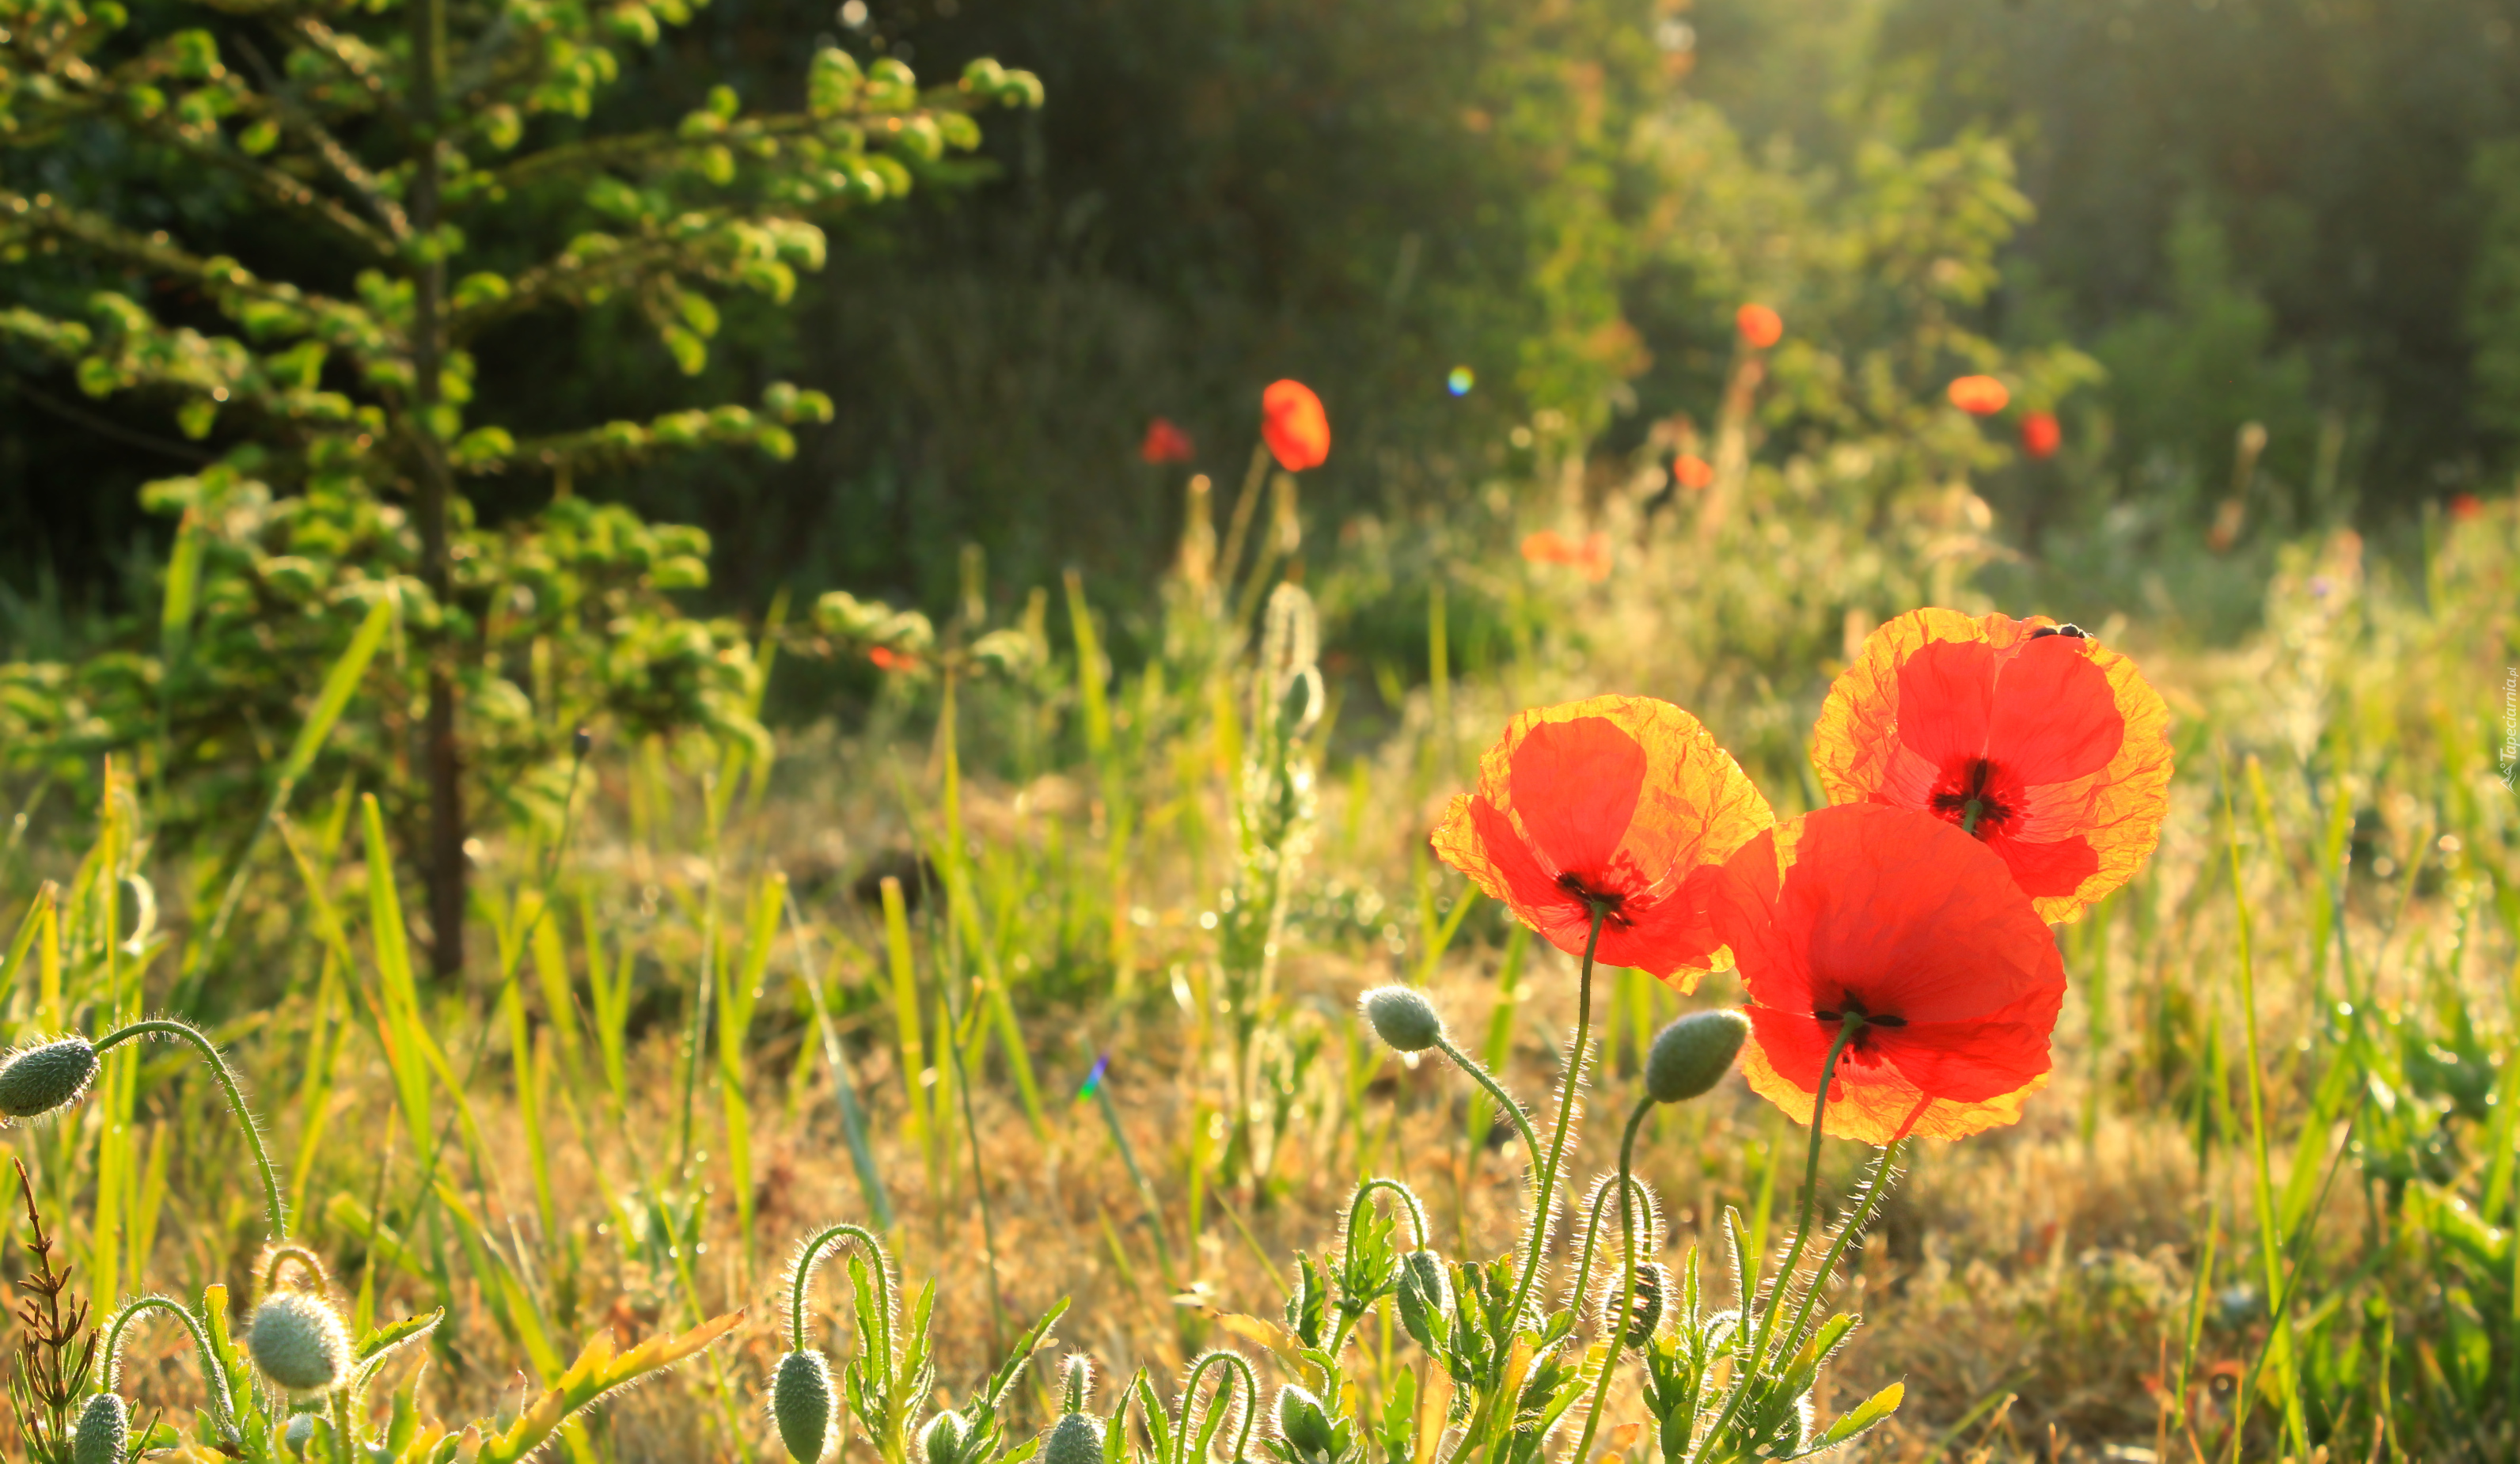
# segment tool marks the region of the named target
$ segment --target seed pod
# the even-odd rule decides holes
[[[969,1432],[968,1424],[961,1415],[949,1409],[939,1413],[921,1429],[919,1437],[920,1454],[926,1464],[961,1464],[961,1455]]]
[[[1403,986],[1387,986],[1368,992],[1361,999],[1361,1007],[1378,1037],[1394,1049],[1406,1053],[1421,1052],[1435,1045],[1442,1036],[1443,1024],[1433,1007],[1420,993]]]
[[[124,1400],[117,1393],[106,1392],[91,1397],[83,1409],[73,1432],[72,1458],[75,1464],[120,1464],[128,1445],[128,1413]]]
[[[93,1045],[83,1037],[71,1036],[21,1049],[0,1065],[0,1120],[31,1119],[66,1106],[80,1098],[98,1069],[99,1059]]]
[[[1646,1092],[1655,1102],[1668,1104],[1689,1099],[1708,1091],[1732,1067],[1751,1024],[1745,1015],[1737,1010],[1726,1009],[1688,1013],[1668,1025],[1656,1037],[1648,1052],[1644,1074]]]
[[[1104,1426],[1101,1419],[1083,1412],[1071,1412],[1061,1416],[1053,1427],[1039,1457],[1043,1464],[1102,1464],[1104,1445]]]
[[[772,1411],[781,1439],[795,1464],[817,1464],[831,1450],[833,1410],[833,1392],[827,1359],[817,1351],[797,1351],[783,1356],[776,1371],[772,1397]]]
[[[327,1393],[343,1381],[350,1365],[350,1344],[341,1318],[322,1297],[308,1292],[285,1291],[268,1296],[256,1309],[248,1324],[248,1349],[256,1365],[269,1380],[286,1394],[301,1395]]]

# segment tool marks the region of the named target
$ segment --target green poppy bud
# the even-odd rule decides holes
[[[1724,1009],[1691,1013],[1675,1020],[1657,1035],[1647,1054],[1643,1082],[1648,1095],[1657,1103],[1675,1103],[1698,1096],[1709,1090],[1732,1067],[1750,1027],[1749,1019],[1739,1010]]]
[[[248,1324],[248,1350],[263,1375],[286,1394],[300,1395],[328,1393],[347,1376],[351,1360],[349,1341],[341,1317],[321,1296],[305,1292],[286,1291],[273,1294],[257,1307]]]
[[[1639,1263],[1623,1334],[1623,1347],[1642,1347],[1652,1336],[1662,1316],[1670,1284],[1668,1270],[1659,1262]],[[1618,1300],[1618,1275],[1614,1269],[1601,1291],[1596,1328],[1605,1335],[1617,1321]]]
[[[1043,1464],[1102,1464],[1104,1445],[1104,1426],[1101,1419],[1083,1412],[1071,1412],[1061,1416],[1053,1427],[1039,1456]]]
[[[71,1036],[21,1049],[0,1065],[0,1119],[14,1120],[34,1118],[67,1106],[81,1097],[98,1069],[99,1059],[94,1047],[86,1038]]]
[[[128,1445],[129,1425],[126,1403],[118,1394],[107,1392],[91,1397],[83,1409],[73,1432],[72,1459],[75,1464],[121,1464]]]
[[[1420,992],[1402,986],[1388,986],[1369,991],[1359,1004],[1379,1038],[1395,1050],[1414,1054],[1434,1046],[1442,1036],[1444,1023]]]
[[[1396,1306],[1405,1330],[1430,1354],[1443,1355],[1451,1332],[1452,1288],[1448,1269],[1439,1254],[1423,1249],[1410,1252],[1403,1258]]]
[[[772,1396],[772,1411],[781,1439],[795,1464],[817,1464],[831,1450],[833,1410],[833,1391],[827,1359],[817,1351],[800,1351],[788,1353],[777,1366]]]
[[[961,1464],[961,1455],[969,1434],[968,1424],[961,1415],[949,1409],[941,1412],[921,1429],[919,1437],[920,1454],[926,1464]]]

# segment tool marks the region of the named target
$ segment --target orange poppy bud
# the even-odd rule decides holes
[[[1270,451],[1282,468],[1290,473],[1317,466],[1327,459],[1330,446],[1330,429],[1323,403],[1316,393],[1299,381],[1282,378],[1266,388],[1263,398],[1263,436]]]
[[[1735,318],[1736,330],[1745,343],[1755,349],[1766,349],[1777,344],[1784,333],[1784,326],[1779,313],[1766,304],[1748,303],[1739,307]]]
[[[2154,849],[2167,809],[2172,763],[2167,708],[2129,658],[2107,649],[2074,626],[1928,607],[1904,614],[1870,633],[1857,661],[1832,686],[1815,729],[1811,755],[1822,789],[1832,803],[1888,804],[1923,812],[1961,827],[1998,855],[2044,920],[2067,921],[2133,876]]]
[[[1454,798],[1432,839],[1434,850],[1546,939],[1571,954],[1584,954],[1597,907],[1603,911],[1597,957],[1605,964],[1641,968],[1690,991],[1724,942],[1713,928],[1714,909],[1732,883],[1719,865],[1774,824],[1774,813],[1739,766],[1688,711],[1654,698],[1612,695],[1520,713],[1482,760],[1477,791]]]
[[[1990,416],[2002,411],[2009,402],[2009,390],[1999,380],[1991,376],[1972,375],[1955,378],[1948,387],[1948,398],[1954,406],[1973,416]]]
[[[2032,412],[2023,417],[2020,426],[2020,440],[2024,452],[2033,459],[2044,460],[2054,455],[2061,445],[2061,426],[2053,414],[2046,412]]]
[[[1149,421],[1140,448],[1141,460],[1151,465],[1173,465],[1190,463],[1194,457],[1194,446],[1189,435],[1167,418],[1157,417]]]
[[[1750,1034],[1739,1063],[1752,1088],[1806,1124],[1811,1123],[1827,1053],[1845,1034],[1821,1127],[1829,1134],[1880,1145],[1914,1132],[1953,1139],[2018,1120],[2027,1096],[2045,1085],[2051,1066],[2050,1040],[2067,983],[2051,931],[2003,877],[2002,864],[1988,847],[1921,812],[1871,805],[1845,805],[1810,813],[1758,837],[1732,861],[1733,901],[1719,905],[1718,929],[1732,948],[1749,1002]]]

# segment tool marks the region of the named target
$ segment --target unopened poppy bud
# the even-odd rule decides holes
[[[1668,1104],[1683,1101],[1706,1093],[1732,1067],[1751,1025],[1739,1010],[1724,1009],[1689,1013],[1667,1025],[1651,1043],[1644,1069],[1644,1086],[1653,1102]]]
[[[1637,1267],[1634,1287],[1628,1307],[1622,1345],[1629,1348],[1642,1347],[1652,1336],[1661,1318],[1669,1286],[1669,1274],[1659,1262],[1640,1262]],[[1596,1327],[1605,1334],[1616,1324],[1619,1297],[1615,1270],[1600,1297]]]
[[[958,1464],[969,1431],[968,1423],[961,1415],[949,1409],[941,1412],[923,1426],[919,1435],[921,1454],[927,1464]]]
[[[1379,1038],[1394,1049],[1406,1053],[1418,1053],[1436,1045],[1444,1031],[1441,1019],[1421,993],[1403,986],[1387,986],[1368,992],[1361,999],[1361,1007]]]
[[[1282,1439],[1299,1454],[1307,1459],[1326,1457],[1334,1452],[1336,1442],[1333,1428],[1320,1397],[1301,1386],[1287,1385],[1278,1395],[1276,1410],[1279,1433]]]
[[[1040,1456],[1043,1464],[1102,1464],[1104,1447],[1104,1431],[1102,1421],[1085,1412],[1069,1412],[1058,1419],[1052,1429]]]
[[[583,759],[591,750],[594,738],[591,730],[581,727],[574,732],[572,739],[572,751],[574,758]]]
[[[91,1397],[83,1409],[73,1432],[72,1464],[121,1464],[128,1445],[128,1412],[123,1398],[117,1393],[106,1392]]]
[[[284,1431],[284,1442],[293,1456],[303,1459],[311,1446],[315,1423],[314,1414],[301,1412],[291,1417]]]
[[[781,1438],[795,1464],[817,1464],[831,1449],[833,1395],[828,1363],[820,1352],[798,1351],[784,1355],[775,1373],[771,1409]]]
[[[1423,1249],[1410,1252],[1403,1259],[1396,1307],[1405,1329],[1430,1353],[1442,1353],[1450,1334],[1453,1297],[1448,1269],[1439,1254]]]
[[[350,1345],[342,1319],[322,1297],[308,1292],[283,1291],[270,1296],[256,1308],[248,1325],[248,1348],[256,1365],[271,1382],[286,1393],[300,1395],[330,1392],[343,1380],[350,1366]]]
[[[23,1048],[0,1064],[0,1117],[11,1120],[34,1118],[66,1106],[81,1096],[98,1069],[99,1059],[94,1047],[84,1037],[72,1036]]]

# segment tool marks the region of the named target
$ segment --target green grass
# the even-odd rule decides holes
[[[1208,1348],[1238,1347],[1269,1386],[1298,1375],[1273,1347],[1294,1253],[1331,1251],[1355,1180],[1387,1173],[1417,1191],[1435,1241],[1457,1257],[1511,1251],[1529,1153],[1444,1063],[1402,1064],[1357,1029],[1354,994],[1390,979],[1423,985],[1462,1041],[1538,1110],[1574,1019],[1570,965],[1425,854],[1424,833],[1513,709],[1611,688],[1660,694],[1699,712],[1785,815],[1813,797],[1800,753],[1820,693],[1860,629],[1928,596],[1981,609],[1958,551],[1924,534],[1872,549],[1754,494],[1713,544],[1610,501],[1620,571],[1601,586],[1513,560],[1440,559],[1454,601],[1501,606],[1510,633],[1422,678],[1333,666],[1317,726],[1295,731],[1281,685],[1254,700],[1243,585],[1174,584],[1152,660],[1107,677],[1092,584],[1067,581],[1068,650],[1022,669],[893,682],[872,726],[792,729],[770,765],[704,741],[595,746],[569,828],[485,842],[477,859],[475,965],[461,985],[422,976],[405,911],[413,893],[369,789],[291,786],[347,698],[324,693],[275,778],[268,839],[238,829],[229,860],[152,843],[148,782],[118,761],[99,809],[41,819],[0,873],[22,910],[5,969],[12,1033],[105,1032],[185,993],[260,1105],[299,1240],[327,1259],[357,1328],[443,1308],[418,1397],[434,1415],[513,1420],[531,1388],[585,1386],[579,1345],[608,1329],[623,1352],[745,1309],[726,1342],[559,1435],[572,1460],[782,1458],[760,1399],[784,1340],[785,1264],[799,1238],[837,1220],[873,1225],[902,1263],[904,1298],[932,1283],[936,1381],[964,1398],[1060,1298],[1059,1344],[1161,1394]],[[2404,579],[2343,538],[2288,549],[2248,640],[2207,646],[2103,625],[2172,701],[2180,766],[2160,851],[2137,880],[2061,937],[2072,983],[2053,1080],[2017,1128],[1918,1150],[1833,1298],[1866,1325],[1819,1377],[1823,1416],[1904,1381],[1906,1405],[1855,1448],[1868,1458],[2506,1458],[2520,1442],[2520,1244],[2515,1245],[2520,819],[2499,766],[2508,668],[2520,662],[2520,525],[2508,504],[2431,538]],[[198,1062],[161,1043],[117,1047],[80,1108],[11,1137],[97,1313],[145,1291],[243,1294],[263,1225],[251,1161]],[[1799,1203],[1800,1129],[1731,1082],[1641,1129],[1637,1168],[1665,1199],[1671,1254],[1720,1255],[1726,1208],[1772,1259]],[[1644,1037],[1671,1014],[1730,998],[1721,976],[1688,1000],[1635,975],[1605,975],[1596,1000],[1605,1112],[1633,1102]],[[1358,1324],[1349,1373],[1372,1429],[1431,1406],[1433,1385],[1386,1301]],[[123,1392],[175,1417],[203,1394],[172,1328],[134,1335]],[[1048,1423],[1054,1353],[1008,1385],[1010,1445]],[[1365,551],[1314,562],[1324,603],[1355,602],[1378,573]],[[818,1293],[815,1332],[838,1363],[858,1353],[844,1286]],[[1649,1452],[1632,1378],[1608,1395],[1603,1435],[1640,1458]],[[1570,1191],[1610,1166],[1616,1126],[1594,1123],[1574,1144]],[[1865,1155],[1830,1145],[1818,1193],[1844,1195]],[[1428,605],[1438,648],[1456,612]]]

